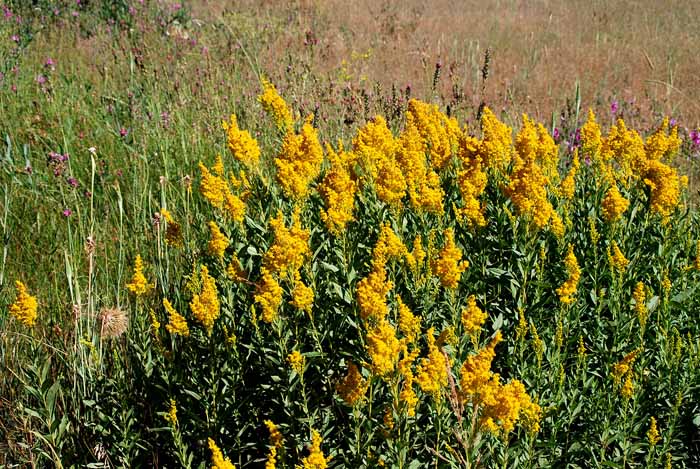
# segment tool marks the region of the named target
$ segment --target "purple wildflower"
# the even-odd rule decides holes
[[[669,123],[671,127],[675,127],[677,123],[677,120],[675,118],[671,118]]]
[[[614,115],[616,115],[619,109],[619,105],[618,101],[613,101],[611,104],[611,113]]]
[[[44,85],[45,84],[47,80],[46,76],[39,74],[36,78],[36,82],[40,85]]]
[[[17,36],[16,34],[11,36],[11,40],[18,43],[20,39],[18,35]]]
[[[56,65],[55,61],[51,58],[50,57],[46,59],[44,66],[52,70],[55,70],[55,65]]]
[[[128,129],[122,127],[119,132],[121,137],[126,137],[128,134]]]
[[[560,135],[560,132],[558,128],[555,128],[553,132],[553,138],[555,141],[559,139]]]
[[[70,217],[68,216],[72,215],[72,211],[70,209],[66,208],[67,209],[64,209],[62,213],[64,217]]]
[[[66,181],[68,184],[74,188],[75,188],[78,186],[78,182],[76,178],[72,177],[68,177]]]
[[[692,130],[689,135],[692,142],[695,147],[700,147],[700,131],[698,130]]]

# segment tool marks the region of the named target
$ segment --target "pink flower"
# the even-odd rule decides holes
[[[64,217],[68,217],[72,215],[72,211],[70,209],[66,208],[67,209],[64,209],[62,213]]]

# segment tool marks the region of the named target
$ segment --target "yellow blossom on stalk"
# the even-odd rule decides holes
[[[539,228],[544,228],[548,223],[553,212],[553,208],[547,197],[546,187],[549,181],[535,160],[530,154],[525,160],[517,156],[513,172],[510,176],[510,181],[505,191],[516,207],[520,215],[531,215],[535,224]]]
[[[445,193],[441,186],[440,176],[434,170],[430,170],[425,178],[420,185],[418,191],[418,199],[414,205],[420,210],[430,213],[442,215],[444,211],[443,205],[443,201]]]
[[[560,239],[564,236],[566,228],[560,216],[556,211],[552,211],[551,215],[549,228],[556,237]]]
[[[647,321],[648,315],[648,311],[646,305],[646,288],[643,282],[637,282],[633,294],[633,298],[635,303],[634,308],[638,318],[641,328],[644,329]]]
[[[305,365],[305,358],[298,350],[294,350],[293,352],[288,355],[287,360],[290,366],[297,374],[302,375]]]
[[[363,127],[358,130],[353,141],[353,150],[358,156],[360,162],[368,177],[372,180],[377,180],[380,167],[384,165],[387,160],[391,162],[395,159],[394,155],[397,143],[393,135],[388,127],[384,118],[380,116],[376,116]]]
[[[238,281],[246,279],[246,274],[242,267],[239,259],[235,253],[230,262],[226,268],[226,274],[229,278],[233,280]]]
[[[231,193],[227,187],[224,197],[224,208],[227,215],[231,217],[235,221],[241,223],[244,219],[246,206],[242,199],[238,196]]]
[[[563,304],[571,304],[574,300],[573,296],[575,295],[580,277],[580,269],[573,250],[573,245],[569,243],[568,252],[565,259],[565,263],[568,275],[567,279],[556,291],[559,296],[560,300]]]
[[[411,116],[415,122],[423,140],[428,148],[432,165],[438,171],[443,169],[449,161],[452,155],[452,145],[456,140],[459,135],[459,126],[454,118],[449,118],[440,111],[437,105],[433,105],[422,102],[412,98],[408,103],[407,116]]]
[[[480,331],[488,315],[478,307],[476,303],[476,299],[474,295],[470,295],[467,300],[467,307],[462,310],[461,315],[461,321],[464,328],[464,332],[474,338]]]
[[[540,406],[532,402],[523,385],[519,380],[514,380],[504,385],[498,385],[491,402],[487,402],[482,413],[482,421],[491,421],[486,426],[489,431],[494,432],[494,430],[501,431],[506,434],[512,431],[516,422],[520,417],[521,412],[526,416],[526,422],[531,432],[536,433],[539,429],[539,421],[541,417],[541,411]],[[493,425],[498,422],[498,426]]]
[[[208,445],[212,453],[212,462],[213,466],[212,469],[235,469],[235,466],[231,462],[229,458],[224,458],[224,457],[221,451],[212,438],[208,438]]]
[[[674,126],[669,135],[668,133],[669,121],[667,116],[660,126],[655,132],[648,136],[644,144],[647,159],[653,160],[670,159],[678,150],[681,144],[681,141],[678,135],[677,126]]]
[[[523,125],[520,131],[516,137],[515,148],[518,155],[522,160],[534,159],[538,166],[542,168],[543,173],[549,180],[558,178],[557,166],[559,158],[557,146],[552,138],[541,124],[537,124],[525,114],[523,116]]]
[[[479,155],[484,165],[489,168],[494,168],[503,172],[510,162],[512,154],[512,129],[508,126],[501,122],[497,118],[490,108],[485,107],[481,117],[481,125],[483,134],[483,138],[479,145]]]
[[[166,244],[172,247],[182,248],[183,244],[183,238],[181,226],[175,221],[170,212],[166,209],[162,208],[160,212],[161,216],[165,219],[166,223],[166,227],[165,240]]]
[[[337,153],[327,144],[327,153],[331,162],[331,168],[326,174],[318,189],[324,201],[326,209],[321,211],[321,218],[331,234],[338,236],[344,230],[347,224],[354,219],[353,215],[355,195],[357,191],[357,184],[352,177],[349,166],[354,159],[354,155],[345,152],[341,147]]]
[[[230,117],[230,122],[223,121],[222,126],[227,134],[227,145],[232,155],[239,161],[249,168],[253,168],[258,165],[260,154],[260,150],[257,141],[252,137],[248,131],[239,129],[236,117],[233,113]]]
[[[585,358],[586,354],[586,350],[582,335],[580,335],[577,350],[578,359],[582,361]]]
[[[478,395],[483,387],[491,380],[492,374],[490,370],[491,364],[495,356],[495,348],[502,340],[500,329],[488,344],[482,348],[475,354],[468,357],[463,364],[460,371],[460,377],[461,395],[464,400],[468,396]]]
[[[680,199],[680,179],[675,169],[657,160],[649,160],[647,166],[643,181],[650,189],[650,203],[652,211],[660,215],[665,218],[669,216],[678,204]]]
[[[265,467],[264,469],[275,469],[276,465],[277,448],[273,446],[270,450],[268,454],[268,458],[266,462]]]
[[[396,141],[395,154],[395,159],[400,167],[405,180],[410,201],[413,207],[418,210],[423,209],[420,190],[425,181],[428,169],[428,164],[426,158],[426,154],[427,146],[420,133],[413,114],[409,113],[406,116],[406,124],[404,129]]]
[[[419,233],[414,239],[412,246],[412,250],[408,258],[412,268],[416,269],[422,264],[426,257],[426,253],[423,248],[422,237]]]
[[[320,447],[323,440],[317,430],[312,430],[312,443],[309,449],[309,455],[301,460],[302,464],[301,469],[326,469],[328,460],[324,455]]]
[[[672,284],[667,272],[664,272],[662,282],[661,280],[661,285],[663,290],[666,297],[668,297],[672,287]]]
[[[149,284],[145,277],[143,273],[143,262],[141,258],[140,254],[137,254],[135,261],[134,268],[134,272],[130,283],[126,285],[127,289],[133,293],[138,297],[143,295],[153,288],[154,288],[154,284]]]
[[[190,307],[195,318],[204,326],[209,336],[213,329],[214,321],[220,316],[220,304],[215,279],[209,275],[207,266],[201,266],[200,274],[201,282],[201,290],[194,294],[190,303]]]
[[[602,202],[602,212],[607,222],[612,222],[620,218],[621,215],[626,211],[629,206],[630,202],[621,195],[616,184],[613,184],[607,192],[605,197]]]
[[[398,370],[401,376],[403,376],[403,386],[401,391],[399,397],[407,416],[411,417],[415,416],[415,408],[418,402],[418,398],[414,389],[413,385],[415,377],[411,367],[421,351],[417,348],[414,349],[409,353],[405,344],[403,345],[403,356],[398,365]]]
[[[401,347],[400,342],[396,337],[396,332],[393,326],[389,322],[383,319],[367,333],[367,350],[371,360],[374,373],[379,376],[383,377],[395,369],[398,356]]]
[[[632,376],[632,373],[627,373],[625,381],[620,391],[621,395],[624,399],[628,400],[632,398],[634,394],[634,384]]]
[[[310,254],[308,243],[310,231],[301,227],[299,208],[298,206],[293,215],[292,226],[288,229],[284,223],[284,218],[282,212],[278,211],[277,217],[270,220],[270,224],[275,236],[274,242],[263,257],[263,264],[265,268],[272,272],[278,273],[281,278],[286,278],[291,273],[299,269]]]
[[[655,417],[650,417],[650,427],[646,434],[649,443],[652,447],[656,446],[661,439],[660,434],[657,427],[657,422]]]
[[[261,279],[257,286],[254,301],[261,306],[261,310],[262,320],[267,323],[271,323],[277,318],[279,306],[281,305],[282,301],[283,290],[272,273],[264,267],[261,270]]]
[[[596,121],[596,117],[593,111],[589,108],[587,121],[581,128],[581,150],[584,155],[593,160],[597,159],[602,145],[601,136],[602,136],[600,128]]]
[[[208,224],[210,231],[210,239],[207,247],[210,254],[220,259],[223,259],[226,248],[230,245],[230,240],[223,234],[218,226],[214,221],[210,221]]]
[[[614,382],[616,386],[620,383],[622,377],[626,375],[632,371],[632,367],[636,358],[641,351],[640,349],[635,349],[624,357],[624,358],[613,366],[612,374]]]
[[[456,288],[463,272],[468,268],[469,262],[465,260],[461,260],[462,256],[462,251],[456,246],[454,238],[454,230],[450,228],[444,231],[445,241],[443,248],[439,253],[439,257],[433,261],[432,266],[433,274],[437,276],[445,288]]]
[[[611,127],[608,135],[603,141],[601,148],[601,154],[604,161],[607,162],[614,159],[619,168],[618,173],[618,178],[623,178],[628,181],[631,177],[639,177],[644,174],[646,168],[647,160],[644,147],[644,143],[640,135],[635,131],[631,129],[628,130],[622,118],[617,120],[617,124]]]
[[[169,424],[173,427],[177,426],[178,422],[177,415],[177,408],[175,399],[170,399],[169,404],[169,409],[164,418]]]
[[[485,203],[480,202],[479,198],[483,193],[487,185],[488,180],[485,172],[482,167],[482,160],[478,153],[478,140],[471,136],[466,135],[466,131],[459,141],[459,151],[458,153],[462,168],[457,173],[457,178],[458,186],[462,200],[462,207],[455,210],[459,221],[465,220],[470,227],[482,227],[486,225],[486,221],[484,215],[485,207]]]
[[[573,158],[571,166],[565,178],[561,182],[559,188],[559,192],[564,199],[570,200],[573,198],[575,191],[575,178],[580,166],[578,155],[578,149],[575,149]]]
[[[212,174],[206,166],[199,162],[199,167],[202,177],[200,184],[200,192],[211,205],[219,209],[223,208],[225,198],[228,188],[227,183],[222,174],[218,175]],[[218,169],[218,164],[213,168]]]
[[[151,327],[154,334],[159,341],[159,339],[158,332],[160,328],[161,324],[158,320],[154,310],[153,309],[149,309],[149,317],[151,321]]]
[[[268,429],[270,436],[270,445],[276,448],[281,448],[283,444],[284,439],[277,425],[276,425],[270,420],[264,420],[264,423]]]
[[[439,398],[442,389],[447,386],[448,372],[448,367],[445,357],[435,342],[434,333],[434,329],[430,328],[427,332],[428,350],[427,358],[422,359],[416,370],[416,381],[423,392],[433,394],[435,398]]]
[[[277,169],[277,180],[287,197],[295,199],[304,199],[308,193],[309,184],[319,175],[324,156],[322,147],[318,139],[317,131],[312,125],[313,116],[309,116],[306,120],[298,134],[290,129],[283,140],[282,149],[275,161]]]
[[[381,228],[378,238],[373,251],[373,267],[376,269],[385,266],[388,261],[394,259],[398,260],[407,256],[408,252],[406,247],[401,240],[388,223],[384,223]]]
[[[619,248],[616,242],[613,240],[612,248],[609,252],[609,261],[611,268],[623,276],[629,263],[628,259],[624,255]]]
[[[294,287],[292,294],[292,300],[291,304],[302,311],[310,312],[314,301],[314,292],[312,288],[307,286],[302,282],[300,273],[296,270],[295,274]]]
[[[365,379],[363,377],[357,366],[353,363],[349,361],[347,374],[336,386],[336,390],[341,398],[349,405],[352,406],[361,402],[364,398],[369,385],[369,382]]]
[[[386,296],[393,286],[392,282],[387,279],[386,271],[383,266],[376,266],[370,274],[358,282],[357,287],[357,298],[360,314],[364,321],[371,317],[377,320],[381,320],[385,318],[388,312],[388,307],[386,303]]]
[[[20,281],[16,279],[15,284],[17,292],[14,303],[9,306],[10,314],[23,324],[31,328],[35,323],[37,315],[38,303],[36,297],[29,294],[25,285]]]
[[[258,96],[258,101],[262,104],[264,111],[274,119],[276,126],[280,129],[285,131],[292,128],[294,121],[292,114],[286,102],[279,94],[275,86],[266,79],[262,78],[263,93]]]
[[[399,296],[397,295],[396,299],[399,313],[399,329],[406,339],[408,343],[413,343],[418,335],[420,334],[421,326],[421,319],[419,316],[415,316],[408,307],[403,302]]]
[[[162,302],[165,309],[168,314],[169,320],[168,324],[166,326],[167,331],[174,335],[181,335],[185,337],[189,336],[190,331],[185,318],[176,311],[170,302],[167,298],[163,298]]]
[[[592,215],[588,217],[589,223],[589,233],[591,241],[594,246],[598,243],[600,236],[599,232],[597,230],[595,217]]]

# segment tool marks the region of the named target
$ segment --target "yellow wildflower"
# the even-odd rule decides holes
[[[282,130],[286,131],[292,128],[294,121],[290,110],[286,102],[279,94],[275,86],[266,79],[262,78],[263,93],[258,96],[258,100],[262,105],[265,112],[273,118],[277,127]]]
[[[149,284],[145,277],[143,273],[143,262],[141,258],[140,254],[137,254],[135,261],[134,268],[134,272],[130,283],[126,285],[127,289],[133,293],[138,297],[143,295],[153,288],[154,288],[154,284]]]
[[[205,198],[213,206],[220,209],[223,207],[226,194],[228,189],[226,180],[220,175],[213,174],[199,161],[199,166],[202,176],[200,184],[200,191]]]
[[[632,373],[628,373],[625,381],[620,391],[621,395],[624,399],[628,400],[632,398],[634,394],[634,383],[632,377]]]
[[[210,221],[208,224],[210,231],[210,235],[211,237],[207,247],[210,254],[220,259],[223,259],[226,248],[230,245],[230,240],[223,234],[218,226],[214,221]]]
[[[327,151],[331,164],[331,168],[326,174],[318,189],[324,201],[326,209],[321,211],[321,218],[330,233],[337,236],[343,231],[348,223],[353,220],[354,203],[357,186],[350,173],[349,164],[354,160],[354,156],[345,152],[342,147],[337,154],[328,144]]]
[[[259,162],[260,150],[257,141],[252,137],[248,131],[239,129],[236,117],[233,113],[230,117],[230,122],[223,121],[222,126],[227,134],[227,145],[232,155],[239,161],[249,168],[255,168]]]
[[[661,437],[657,427],[657,422],[655,418],[651,416],[650,421],[650,427],[647,433],[647,438],[649,443],[652,447],[656,446],[661,439]]]
[[[399,317],[399,330],[402,332],[408,343],[413,343],[418,335],[420,334],[421,326],[421,319],[419,316],[415,316],[408,307],[403,302],[398,295],[396,299],[398,307]]]
[[[637,282],[633,294],[633,298],[635,303],[634,308],[638,318],[641,328],[644,329],[647,321],[648,315],[648,311],[646,305],[646,290],[645,286],[643,282]]]
[[[396,365],[400,348],[400,342],[396,337],[396,332],[393,326],[387,320],[381,320],[376,326],[367,333],[367,350],[372,362],[372,368],[376,375],[380,376],[384,376],[394,370]]]
[[[640,349],[635,349],[624,357],[624,358],[613,366],[612,374],[614,382],[616,386],[620,383],[622,377],[628,374],[632,371],[632,367],[636,358],[641,351]]]
[[[292,300],[291,304],[302,311],[310,312],[314,301],[314,292],[312,288],[307,286],[302,282],[300,273],[296,270],[295,274],[294,287],[292,294]]]
[[[503,123],[501,123],[489,107],[485,107],[481,117],[481,125],[483,133],[483,138],[479,145],[479,155],[483,163],[486,167],[493,168],[503,172],[510,162],[512,154],[512,129]]]
[[[468,268],[469,262],[465,260],[461,260],[462,256],[462,251],[456,246],[454,238],[454,232],[451,228],[445,230],[444,234],[445,238],[445,242],[443,248],[439,253],[439,258],[433,261],[432,268],[433,274],[437,276],[445,288],[456,288],[463,272]]]
[[[462,167],[457,173],[457,180],[460,193],[462,200],[462,206],[455,211],[459,221],[466,221],[470,227],[482,227],[486,225],[486,221],[484,216],[485,206],[485,202],[481,202],[479,198],[485,190],[488,181],[486,173],[482,167],[482,160],[478,153],[478,141],[473,137],[464,134],[459,143],[459,157]]]
[[[650,187],[650,203],[652,211],[664,217],[668,217],[679,203],[680,197],[680,179],[676,170],[658,160],[649,160],[643,181],[646,185]]]
[[[176,401],[174,399],[170,399],[169,404],[169,409],[164,418],[172,427],[176,427],[178,425]]]
[[[329,458],[324,457],[323,453],[320,447],[323,440],[317,430],[312,430],[312,443],[309,449],[309,455],[302,459],[302,469],[326,469]]]
[[[612,248],[609,252],[609,262],[612,268],[620,274],[624,274],[629,263],[628,259],[626,259],[624,255],[619,248],[616,242],[613,240]]]
[[[295,350],[287,356],[287,361],[292,369],[299,375],[303,374],[304,369],[305,365],[305,357],[297,350]]]
[[[391,289],[393,285],[387,278],[386,271],[383,266],[376,266],[370,274],[358,282],[356,291],[360,314],[364,321],[371,317],[377,320],[381,320],[385,318],[388,312],[388,307],[386,303],[386,296]]]
[[[411,367],[413,363],[419,354],[420,350],[417,348],[413,350],[409,353],[405,345],[403,346],[403,356],[398,365],[399,372],[404,379],[403,382],[403,386],[399,396],[400,401],[403,405],[402,408],[406,413],[407,416],[411,417],[415,416],[415,409],[418,402],[418,398],[413,387],[415,377]]]
[[[169,318],[169,323],[165,326],[167,331],[174,335],[181,335],[185,337],[189,336],[190,332],[185,318],[176,311],[170,302],[167,298],[163,298],[162,302],[165,309],[168,314]]]
[[[297,208],[294,213],[291,227],[287,228],[284,223],[284,218],[282,212],[278,210],[278,215],[270,221],[270,225],[274,233],[275,237],[274,243],[270,246],[263,259],[263,264],[265,268],[272,272],[279,274],[281,278],[285,278],[291,273],[299,269],[310,254],[308,243],[310,231],[301,227],[299,209]]]
[[[578,170],[580,166],[578,155],[578,150],[575,150],[571,166],[567,175],[560,184],[559,188],[559,192],[563,198],[570,200],[573,198],[575,190],[575,178]]]
[[[298,134],[290,129],[284,139],[281,152],[275,160],[275,164],[277,168],[277,180],[286,196],[295,199],[304,199],[308,193],[309,184],[319,175],[323,161],[323,149],[318,139],[317,130],[311,125],[312,115],[306,120]]]
[[[38,303],[36,297],[29,294],[25,285],[20,281],[16,279],[15,284],[17,292],[14,303],[10,305],[9,310],[14,317],[28,327],[32,327],[35,323],[37,315]]]
[[[595,115],[591,109],[589,109],[587,121],[581,128],[581,147],[582,153],[592,160],[596,160],[601,148],[601,131],[599,125],[597,124]]]
[[[467,300],[467,307],[462,310],[461,315],[461,319],[464,330],[465,333],[473,337],[480,331],[488,315],[478,307],[476,303],[476,299],[474,295],[470,295]]]
[[[481,388],[488,383],[492,376],[490,369],[492,361],[495,357],[495,348],[502,340],[502,336],[499,329],[488,345],[482,348],[475,354],[468,357],[463,364],[460,371],[460,377],[461,395],[463,399],[469,396],[481,394]]]
[[[442,170],[448,163],[452,155],[452,145],[456,140],[459,135],[459,126],[454,118],[449,118],[438,110],[438,106],[425,103],[412,98],[408,103],[407,119],[409,115],[414,120],[423,140],[429,151],[430,159],[433,167],[437,170]]]
[[[263,469],[275,469],[276,465],[277,448],[273,446],[270,450],[268,454],[268,458],[265,464],[265,468]]]
[[[212,459],[213,469],[235,469],[235,466],[231,463],[229,458],[224,458],[224,457],[221,451],[212,438],[208,438],[208,445],[212,453]]]
[[[547,197],[546,187],[549,182],[549,180],[544,174],[541,168],[535,160],[534,156],[531,154],[527,159],[523,159],[517,156],[513,172],[510,176],[510,181],[505,191],[508,196],[513,202],[521,216],[530,215],[538,228],[544,228],[548,223],[553,212],[553,208]]]
[[[370,382],[363,378],[362,374],[354,363],[350,362],[348,365],[348,370],[346,375],[336,386],[336,390],[341,398],[349,405],[352,406],[361,402],[364,398]]]
[[[216,283],[214,278],[209,275],[207,266],[201,266],[201,271],[200,275],[201,281],[201,290],[194,294],[190,303],[190,307],[195,318],[204,326],[210,336],[213,329],[213,324],[220,314],[220,305]]]
[[[565,259],[565,263],[568,275],[567,279],[556,291],[559,296],[561,302],[565,304],[571,304],[574,300],[573,296],[575,295],[580,277],[580,269],[573,250],[573,245],[569,244],[567,255]]]
[[[270,443],[273,447],[278,448],[282,447],[284,439],[277,425],[276,425],[270,420],[264,420],[264,423],[267,427],[270,434]]]
[[[417,375],[416,380],[420,388],[424,392],[433,394],[438,399],[442,389],[447,385],[448,373],[448,367],[445,357],[439,348],[435,343],[434,333],[434,329],[430,328],[427,332],[428,350],[428,354],[427,358],[422,359],[416,370]]]
[[[277,317],[278,309],[282,302],[283,290],[271,272],[270,273],[264,266],[261,270],[261,280],[257,286],[256,293],[254,297],[255,302],[259,304],[262,310],[262,320],[267,323],[272,323]]]

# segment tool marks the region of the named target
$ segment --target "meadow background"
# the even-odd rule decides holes
[[[213,464],[209,437],[237,467],[264,467],[275,447],[278,467],[541,467],[697,467],[700,463],[700,410],[698,252],[697,200],[700,110],[698,2],[511,1],[419,2],[293,2],[20,0],[0,3],[0,223],[3,244],[0,283],[0,464],[9,467],[204,467]],[[328,202],[315,190],[300,210],[312,247],[300,274],[316,291],[313,313],[302,314],[286,304],[295,283],[285,282],[285,315],[270,324],[261,320],[255,296],[266,251],[275,241],[269,222],[281,210],[289,227],[297,202],[275,183],[275,160],[285,136],[260,104],[263,77],[273,83],[292,111],[297,132],[311,113],[319,141],[363,153],[352,140],[378,114],[396,137],[405,129],[410,98],[433,104],[479,139],[485,107],[518,135],[525,113],[542,125],[558,148],[557,178],[564,179],[579,149],[582,169],[570,204],[549,188],[548,196],[567,225],[563,237],[532,227],[503,192],[509,170],[489,172],[487,227],[475,229],[456,224],[452,203],[460,205],[458,143],[454,140],[455,164],[440,175],[446,198],[444,215],[418,214],[384,203],[370,184],[362,187],[346,236],[330,235],[319,215]],[[365,344],[375,324],[361,322],[356,298],[358,282],[370,274],[383,223],[388,223],[411,252],[416,234],[422,234],[425,249],[436,256],[448,238],[442,229],[455,228],[457,244],[470,264],[456,289],[442,285],[427,262],[420,276],[399,259],[389,263],[395,291],[424,320],[415,349],[428,361],[431,337],[449,329],[438,346],[450,356],[458,379],[461,364],[502,331],[492,368],[507,382],[517,378],[541,408],[538,431],[520,427],[496,437],[466,424],[478,411],[466,404],[465,418],[456,418],[453,383],[434,393],[418,391],[422,407],[411,417],[398,395],[406,376],[378,377]],[[648,139],[668,116],[682,143],[666,162],[689,179],[666,218],[651,210],[651,192],[640,177],[619,188],[631,204],[620,221],[607,224],[601,206],[609,184],[596,164],[585,165],[580,133],[591,108],[605,136],[618,117]],[[236,176],[246,166],[232,156],[222,124],[232,115],[258,141],[265,163],[236,194],[251,201],[244,222],[227,221],[201,192],[202,165],[213,169],[218,153]],[[198,328],[189,311],[200,263],[217,278],[223,313],[212,334]],[[28,328],[9,313],[17,294],[15,281],[19,279],[38,300],[36,325]],[[582,272],[574,306],[562,306],[556,291],[570,274],[563,263],[572,243]],[[350,406],[337,390],[352,362],[360,367],[369,396]],[[474,340],[458,316],[472,294],[489,317]],[[163,298],[169,298],[193,328],[190,340],[170,333]],[[213,219],[231,240],[223,265],[208,247]],[[130,291],[137,255],[142,257],[150,291],[138,297]],[[105,313],[128,316],[128,330],[115,339],[104,333]],[[613,369],[620,364],[632,366],[634,396],[623,397]],[[639,281],[645,285],[646,324],[641,326],[634,291]],[[621,272],[606,255],[615,242],[630,262]],[[267,419],[278,425],[285,443],[268,442]],[[235,257],[248,283],[224,276]],[[312,462],[314,430],[319,432],[325,457]],[[319,184],[333,164],[327,155],[314,184]],[[177,247],[168,236],[168,226],[179,226]],[[661,436],[656,441],[648,434],[653,416]],[[392,312],[399,309],[393,291],[388,297]]]

